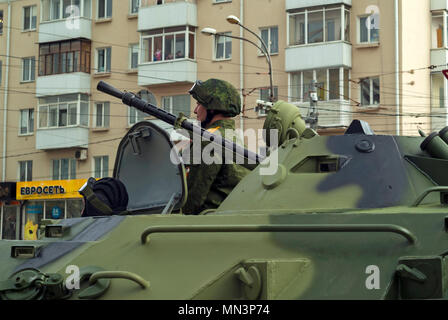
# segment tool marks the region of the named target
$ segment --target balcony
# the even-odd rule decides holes
[[[92,37],[91,33],[92,27],[92,20],[84,17],[76,18],[73,21],[68,19],[56,20],[52,21],[40,22],[38,39],[39,43],[45,43],[78,38],[82,38],[91,39]]]
[[[85,127],[67,127],[63,128],[56,128],[38,129],[36,132],[36,149],[41,150],[62,149],[76,147],[87,148],[89,141],[89,129]]]
[[[448,0],[431,0],[431,11],[442,10],[448,10]]]
[[[351,114],[351,109],[349,101],[337,100],[332,100],[328,101],[319,101],[317,109],[319,115],[318,119],[318,123],[319,127],[326,127],[330,128],[339,127],[348,127],[352,121]],[[306,117],[310,106],[310,102],[305,102],[301,103],[293,103],[299,107],[302,117]]]
[[[155,5],[155,1],[143,1],[138,13],[138,31],[140,31],[177,26],[188,25],[193,26],[197,26],[197,8],[196,1],[189,0],[191,1],[176,1],[167,3],[160,5]]]
[[[352,4],[352,0],[286,0],[286,11],[290,11],[295,9],[299,9],[312,7],[317,6],[324,6],[338,4],[345,4],[351,6]]]
[[[68,94],[75,93],[85,93],[90,94],[91,91],[90,86],[90,74],[82,72],[77,72],[75,73],[68,73],[52,75],[44,76],[38,76],[36,84],[36,97]]]
[[[138,86],[147,86],[165,84],[180,82],[188,82],[193,83],[197,78],[197,62],[188,59],[183,60],[167,61],[161,62],[140,64],[138,67]]]
[[[304,45],[287,48],[285,51],[285,72],[291,72],[301,70],[326,68],[333,67],[339,67],[341,66],[351,68],[352,66],[352,44],[340,41],[338,42],[331,42],[315,44]]]

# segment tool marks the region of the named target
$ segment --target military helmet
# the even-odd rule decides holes
[[[208,110],[212,110],[219,111],[224,114],[231,117],[238,115],[241,111],[241,101],[239,93],[233,85],[226,81],[217,79],[210,79],[204,82],[197,80],[189,92],[194,98]]]

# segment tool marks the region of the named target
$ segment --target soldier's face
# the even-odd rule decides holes
[[[207,116],[207,109],[202,105],[198,102],[196,107],[194,111],[194,112],[197,116],[197,120],[201,122],[205,121]]]

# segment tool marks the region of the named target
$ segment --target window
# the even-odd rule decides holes
[[[321,69],[304,71],[291,73],[290,82],[291,80],[291,101],[296,102],[308,102],[310,97],[309,98],[310,87],[314,79],[316,82],[316,88],[319,101],[336,100],[349,100],[349,69],[341,68],[333,68],[331,69]]]
[[[58,42],[54,42],[49,44],[41,44],[39,47],[39,76],[51,75],[64,73],[81,72],[90,73],[90,62],[91,42],[88,40],[81,40],[71,40]]]
[[[41,13],[42,17],[42,21],[49,21],[75,17],[82,16],[80,17],[91,18],[91,4],[92,0],[42,0]]]
[[[26,7],[23,8],[23,29],[24,31],[29,30],[35,30],[36,28],[37,15],[36,14],[37,10],[35,4],[34,6],[30,6]]]
[[[379,16],[376,14],[373,15],[365,16],[358,17],[359,29],[359,43],[379,43]]]
[[[127,108],[128,110],[128,124],[131,125],[132,125],[139,122],[144,120],[144,118],[148,116],[148,115],[141,111],[135,108],[131,107],[132,108]]]
[[[0,35],[3,34],[3,21],[4,23],[3,16],[3,10],[0,10]]]
[[[129,68],[132,70],[133,69],[137,69],[138,65],[138,53],[139,51],[138,44],[131,44],[129,49],[130,59],[130,64]]]
[[[289,30],[289,36],[288,43],[290,46],[325,42],[340,41],[350,41],[350,36],[349,32],[350,28],[350,12],[345,5],[339,5],[337,6],[319,7],[311,9],[305,9],[298,12],[289,14],[289,22],[288,26]],[[344,25],[342,22],[342,15],[344,18]]]
[[[98,14],[97,18],[100,19],[107,18],[111,18],[112,16],[112,0],[98,0]]]
[[[169,112],[178,116],[181,111],[186,117],[190,117],[191,112],[190,99],[190,95],[177,95],[175,96],[168,96],[162,97],[162,106],[165,111]]]
[[[215,38],[215,46],[214,50],[215,56],[214,58],[218,60],[223,59],[231,59],[232,47],[232,39],[226,36],[230,36],[232,32],[227,32],[222,36],[216,35]]]
[[[110,103],[108,102],[101,102],[95,104],[95,115],[94,113],[95,121],[95,127],[100,128],[107,128],[109,127],[110,117]]]
[[[107,48],[103,48],[97,49],[97,54],[96,67],[97,73],[106,72],[110,72],[111,70],[111,48],[109,47]]]
[[[34,81],[35,79],[35,57],[29,57],[27,58],[23,58],[22,61],[22,81]]]
[[[84,94],[67,94],[69,95],[51,96],[39,99],[39,103],[38,128],[40,129],[75,126],[88,126],[89,111],[88,110],[89,104],[88,99],[88,95]]]
[[[195,58],[195,34],[196,28],[189,26],[184,26],[180,27],[174,27],[157,29],[145,32],[142,37],[141,50],[142,62],[155,62],[188,58],[193,59]]]
[[[432,102],[431,104],[433,108],[445,108],[445,91],[444,87],[445,79],[441,72],[431,74],[431,94]]]
[[[32,160],[28,161],[19,161],[19,181],[32,181]]]
[[[108,177],[109,175],[108,170],[109,172],[109,156],[101,156],[97,157],[94,157],[94,177],[97,178],[101,178]]]
[[[148,115],[145,113],[137,109],[132,107],[133,108],[127,108],[128,110],[128,125],[132,125],[139,122],[144,120]],[[153,94],[147,90],[142,90],[137,93],[137,96],[141,98],[143,100],[154,105],[158,104],[157,103],[155,98]]]
[[[34,132],[34,109],[23,109],[25,110],[20,110],[20,129],[19,134],[21,135],[25,135],[30,134]]]
[[[141,0],[130,0],[130,14],[137,14],[139,9],[140,1]]]
[[[278,52],[278,27],[271,27],[269,28],[261,29],[261,37],[266,45],[267,49],[270,54],[277,54]]]
[[[76,179],[76,159],[71,159],[66,158],[62,159],[52,160],[52,174],[53,180],[59,180]]]
[[[379,78],[364,78],[366,79],[361,79],[361,104],[362,106],[373,105],[378,105],[380,102],[380,82]]]
[[[432,47],[433,49],[446,47],[446,41],[445,37],[446,31],[448,26],[445,21],[443,11],[441,12],[436,12],[433,12],[432,17],[431,33],[432,37]]]

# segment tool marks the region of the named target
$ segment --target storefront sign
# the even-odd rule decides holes
[[[17,200],[25,200],[48,199],[78,198],[82,198],[78,191],[85,183],[88,179],[77,179],[73,180],[59,180],[41,181],[19,182],[17,183],[16,194]]]

